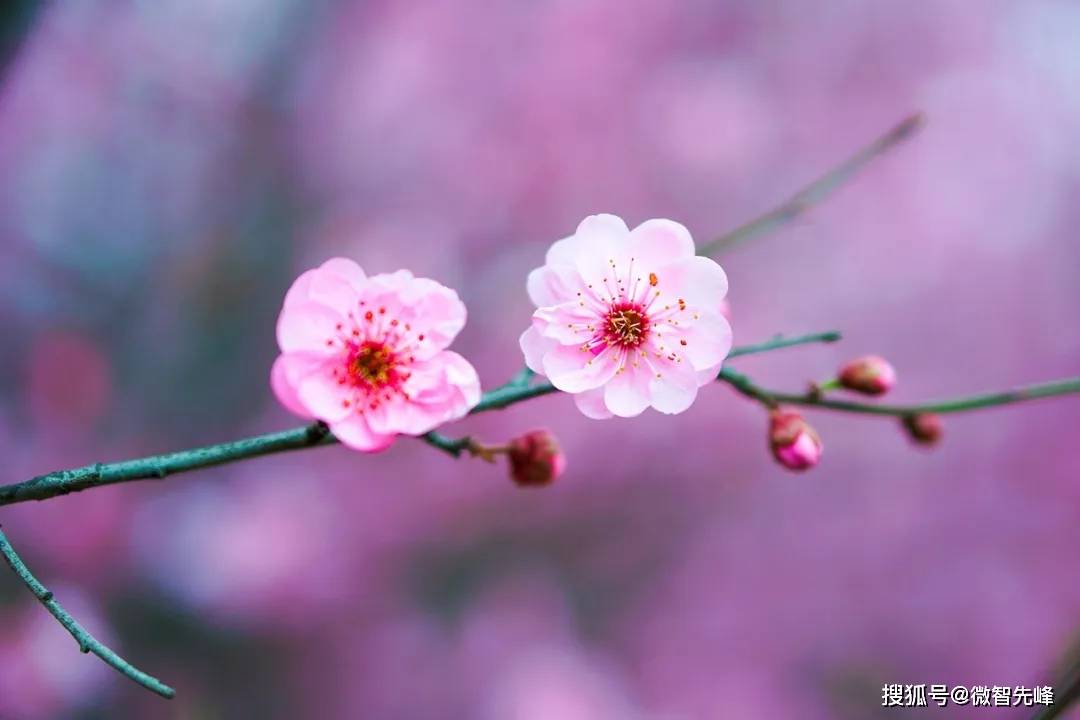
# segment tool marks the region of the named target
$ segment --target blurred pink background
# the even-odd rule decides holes
[[[729,275],[737,345],[776,334],[842,329],[846,341],[732,362],[769,386],[799,390],[857,354],[880,352],[899,368],[898,402],[943,397],[1078,374],[1080,213],[1080,7],[1068,0],[880,2],[331,2],[60,2],[43,9],[2,75],[0,99],[0,443],[6,484],[56,469],[189,447],[297,425],[269,392],[276,312],[292,277],[332,255],[349,255],[373,273],[407,267],[459,290],[471,317],[454,348],[472,360],[489,389],[520,369],[517,339],[532,311],[523,282],[549,245],[594,211],[683,221],[701,242],[762,212],[915,109],[927,113],[927,128],[807,217],[720,258]],[[931,453],[913,448],[891,420],[810,414],[827,447],[821,466],[806,475],[787,474],[767,457],[763,410],[717,385],[682,416],[599,422],[583,419],[567,397],[552,396],[453,426],[494,441],[540,425],[554,429],[568,454],[568,473],[547,491],[519,491],[500,467],[449,458],[407,438],[377,457],[327,448],[0,509],[5,529],[36,573],[93,632],[180,692],[171,706],[85,656],[13,577],[0,572],[0,718],[467,718],[520,720],[909,717],[880,705],[883,683],[1045,685],[1080,629],[1080,585],[1072,568],[1080,541],[1080,401],[1063,399],[948,418],[945,442]],[[915,709],[910,717],[980,713]],[[1023,718],[1030,708],[992,713],[993,718]]]

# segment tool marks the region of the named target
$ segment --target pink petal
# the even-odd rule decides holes
[[[578,409],[587,417],[594,419],[609,419],[614,415],[606,406],[604,401],[605,387],[600,387],[595,389],[573,394],[572,396]]]
[[[286,294],[284,301],[284,306],[287,307],[291,305],[303,304],[309,300],[308,294],[311,282],[318,272],[316,268],[304,272],[293,282]]]
[[[732,330],[727,320],[720,314],[701,310],[697,319],[682,319],[679,326],[669,326],[665,328],[663,336],[665,347],[676,352],[698,370],[712,368],[718,368],[732,348]]]
[[[450,351],[444,351],[434,360],[445,364],[447,381],[452,385],[460,390],[463,399],[463,403],[454,407],[450,416],[445,419],[450,420],[462,417],[478,404],[482,396],[480,380],[474,367],[460,354]]]
[[[455,291],[427,278],[415,278],[408,271],[402,270],[395,273],[372,276],[370,280],[378,292],[372,294],[370,302],[372,306],[386,305],[389,313],[393,313],[400,323],[410,325],[413,337],[424,335],[424,340],[419,342],[417,357],[429,357],[449,346],[466,322],[467,310]]]
[[[324,355],[337,353],[341,350],[327,345],[327,341],[336,338],[339,334],[335,326],[344,319],[341,314],[325,305],[310,301],[285,306],[280,314],[277,325],[277,341],[282,352],[306,351]]]
[[[575,235],[576,240],[574,263],[582,280],[587,284],[592,284],[595,291],[602,295],[609,296],[616,294],[615,277],[610,261],[623,258],[627,253],[629,242],[629,231],[625,223],[615,215],[595,215],[587,218],[580,224]]]
[[[587,307],[582,307],[577,300],[558,305],[538,308],[533,315],[533,326],[543,337],[552,339],[562,344],[575,344],[579,345],[588,341],[597,333],[589,328],[590,324],[595,328],[601,323],[601,319]]]
[[[534,327],[530,326],[519,338],[519,344],[524,355],[526,365],[534,372],[544,375],[543,364],[543,356],[557,345],[555,341],[542,337]]]
[[[624,246],[629,230],[625,222],[618,216],[611,214],[597,214],[586,217],[579,225],[574,235],[582,243],[587,245],[598,244],[613,248]]]
[[[325,361],[324,357],[314,356],[304,353],[291,353],[281,355],[274,361],[271,372],[271,387],[278,400],[290,411],[297,415],[309,419],[313,416],[297,397],[296,389],[303,377],[314,371]]]
[[[395,435],[391,434],[381,434],[373,432],[370,428],[364,416],[358,413],[352,413],[344,419],[330,425],[331,431],[344,445],[357,450],[368,452],[377,452],[385,449],[393,443]]]
[[[649,389],[652,407],[661,413],[670,414],[678,414],[689,408],[696,397],[699,385],[696,372],[687,362],[677,363],[665,361],[651,361],[654,373],[649,382]]]
[[[292,285],[286,295],[284,303],[285,307],[312,302],[323,304],[335,309],[343,315],[355,309],[359,293],[365,283],[365,277],[362,269],[353,261],[343,258],[333,258],[318,268],[304,272]]]
[[[559,240],[553,243],[548,250],[545,257],[545,264],[548,266],[567,266],[572,267],[575,261],[576,249],[578,240],[576,236],[573,235]]]
[[[696,370],[699,387],[702,387],[716,381],[718,374],[722,367],[722,363],[721,363],[714,366],[702,369]]]
[[[621,351],[611,348],[606,348],[599,354],[594,356],[589,352],[582,350],[580,346],[558,345],[544,356],[543,361],[544,374],[550,379],[553,385],[564,392],[577,393],[601,386],[613,377],[621,361]]]
[[[367,277],[361,266],[351,259],[340,257],[335,257],[329,259],[321,265],[319,269],[326,272],[334,274],[352,284],[354,287],[359,288],[365,284]]]
[[[675,296],[684,299],[691,310],[702,311],[719,314],[728,288],[727,276],[721,266],[708,258],[698,256],[678,261],[666,267],[656,271],[660,288],[667,297]]]
[[[650,404],[650,371],[645,367],[634,368],[631,362],[605,386],[604,403],[613,414],[620,417],[633,417],[642,413]]]
[[[685,226],[671,220],[653,219],[643,223],[630,232],[629,254],[634,258],[635,267],[640,267],[648,272],[694,256],[695,248],[693,239]]]
[[[355,390],[350,386],[340,384],[331,374],[329,364],[325,364],[317,370],[303,377],[296,387],[296,397],[301,405],[313,416],[328,423],[340,422],[355,411],[353,404]]]
[[[574,299],[582,283],[574,268],[558,266],[554,267],[546,265],[532,270],[527,278],[527,291],[534,305],[540,307],[560,304]]]
[[[393,395],[390,401],[383,401],[376,410],[367,413],[370,426],[377,432],[395,432],[412,435],[420,435],[446,423],[463,417],[479,402],[481,395],[479,378],[473,366],[458,353],[443,351],[430,360],[415,364],[410,370],[410,377],[404,386],[409,400],[399,395]]]

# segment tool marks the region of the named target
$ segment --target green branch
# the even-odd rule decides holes
[[[0,529],[0,553],[15,573],[49,612],[75,639],[82,653],[92,653],[119,672],[139,684],[166,699],[175,697],[175,690],[153,677],[137,669],[95,638],[78,623],[57,601],[49,590],[36,579],[11,545],[4,533]]]
[[[35,500],[42,500],[84,490],[118,483],[150,479],[163,479],[169,476],[197,469],[244,460],[260,456],[333,444],[337,442],[323,423],[314,423],[303,427],[200,448],[112,463],[100,463],[46,474],[23,482],[0,487],[0,506]],[[507,383],[485,393],[471,414],[501,409],[526,400],[556,392],[556,388],[546,381],[530,385],[534,373],[523,370]],[[836,341],[841,336],[836,332],[826,332],[791,338],[777,337],[765,343],[733,348],[728,357],[736,357],[811,343]],[[453,449],[452,440],[440,444],[437,434],[430,434],[424,438],[430,444],[457,456],[462,448]]]
[[[779,206],[719,237],[699,249],[699,255],[707,256],[726,250],[752,238],[772,231],[806,213],[809,209],[823,201],[841,186],[850,180],[873,160],[914,135],[924,125],[924,117],[920,112],[906,118],[886,133],[860,150],[851,157],[805,187]]]
[[[901,417],[926,413],[941,414],[956,413],[1075,393],[1080,393],[1080,377],[1047,382],[1008,390],[941,401],[906,405],[873,404],[831,399],[807,394],[791,394],[768,390],[757,385],[748,377],[729,368],[723,368],[717,379],[729,384],[742,394],[771,407],[781,404],[805,406],[845,412]]]

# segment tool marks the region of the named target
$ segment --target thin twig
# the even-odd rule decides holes
[[[243,460],[264,455],[335,444],[337,440],[323,423],[315,423],[303,427],[200,448],[112,463],[101,463],[46,474],[23,482],[0,487],[0,506],[34,500],[41,500],[100,486],[147,479],[162,479],[168,476],[201,468]],[[471,414],[499,409],[536,397],[557,392],[548,381],[529,385],[534,373],[522,371],[505,384],[485,393]],[[791,338],[777,337],[765,343],[733,348],[728,357],[733,357],[818,342],[831,342],[839,338],[839,332],[826,332]],[[431,444],[454,454],[451,447],[441,447],[436,435],[424,439]]]
[[[833,343],[842,339],[842,334],[836,330],[827,332],[818,333],[788,338],[778,335],[766,342],[758,344],[742,346],[733,348],[726,358],[730,360],[733,358],[811,343]]]
[[[4,533],[0,529],[0,551],[7,563],[28,588],[53,616],[75,639],[82,653],[92,653],[119,672],[137,683],[166,699],[172,699],[175,695],[175,690],[153,677],[133,666],[95,638],[78,623],[55,599],[52,592],[46,589],[33,575],[11,545]]]
[[[315,423],[303,427],[200,448],[112,463],[102,463],[46,474],[21,483],[0,487],[0,506],[31,500],[42,500],[90,488],[143,479],[158,479],[192,470],[270,454],[313,447],[337,442],[323,423]]]
[[[717,379],[727,383],[744,395],[770,406],[778,404],[798,405],[846,412],[901,417],[925,413],[942,414],[961,412],[1080,392],[1080,377],[1031,385],[1000,392],[995,392],[941,401],[906,405],[873,404],[831,399],[808,394],[791,394],[769,390],[756,385],[748,377],[729,368],[722,368]]]
[[[451,438],[435,431],[431,431],[421,436],[421,439],[430,445],[447,453],[456,458],[460,457],[464,451],[468,450],[472,442],[472,438],[469,436],[458,438]]]
[[[906,118],[886,133],[805,187],[779,206],[719,237],[699,249],[699,254],[705,256],[729,249],[742,242],[771,231],[804,214],[812,207],[822,202],[836,190],[851,179],[873,160],[912,136],[921,128],[925,121],[920,112]]]

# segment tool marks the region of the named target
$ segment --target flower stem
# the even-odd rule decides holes
[[[943,414],[956,413],[1062,395],[1080,393],[1080,377],[1041,383],[999,392],[995,392],[941,401],[906,405],[873,404],[823,398],[808,394],[801,395],[777,392],[757,386],[748,377],[729,368],[722,368],[717,379],[727,383],[744,395],[771,407],[777,404],[799,405],[846,412],[900,417],[925,413]]]
[[[873,160],[914,135],[926,121],[920,112],[907,117],[883,135],[861,149],[845,161],[815,180],[777,207],[721,236],[699,249],[698,254],[708,256],[726,250],[755,237],[772,231],[806,213],[809,209],[825,200],[836,190],[851,179]]]
[[[727,357],[728,360],[745,355],[756,354],[811,343],[833,343],[842,339],[841,333],[837,331],[821,332],[788,338],[778,335],[766,342],[753,345],[749,345],[732,348]]]
[[[83,653],[92,653],[119,672],[139,684],[166,699],[173,699],[176,691],[159,680],[136,668],[95,638],[78,623],[57,601],[49,590],[37,580],[13,548],[4,533],[0,529],[0,551],[7,563],[28,588],[53,616],[75,639]]]

